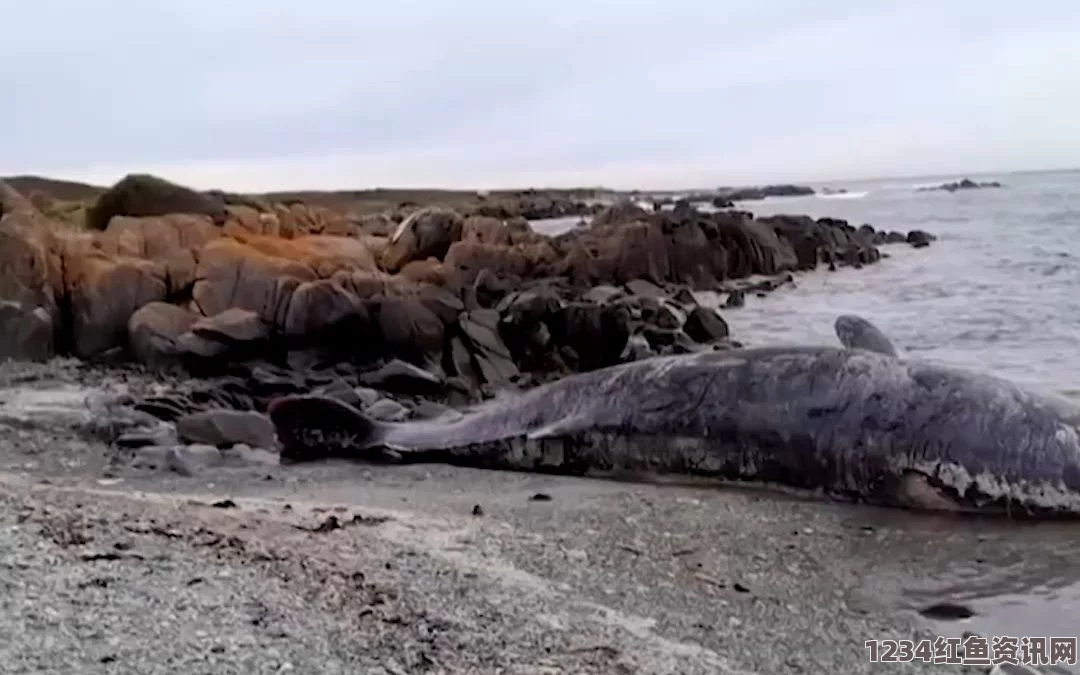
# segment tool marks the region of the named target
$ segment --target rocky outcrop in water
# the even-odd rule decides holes
[[[776,185],[756,186],[736,188],[728,187],[718,188],[716,196],[732,202],[742,201],[759,200],[771,197],[796,196],[806,196],[815,194],[814,189],[808,186],[785,184]]]
[[[934,191],[940,191],[955,192],[961,190],[981,189],[992,188],[1000,188],[1004,187],[1001,183],[996,181],[980,182],[973,181],[967,177],[959,181],[941,184],[937,186],[923,187],[917,188],[917,192]]]

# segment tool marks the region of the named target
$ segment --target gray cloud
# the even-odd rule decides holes
[[[669,186],[1080,165],[1080,42],[1080,4],[1072,0],[982,1],[790,0],[557,0],[502,3],[491,0],[400,0],[394,3],[277,0],[189,1],[179,3],[0,0],[6,27],[0,84],[7,93],[0,117],[5,137],[0,173],[36,172],[109,181],[130,170],[151,170],[199,185],[251,189],[295,186],[596,184]]]

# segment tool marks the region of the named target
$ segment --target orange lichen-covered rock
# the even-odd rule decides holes
[[[51,272],[55,266],[50,264],[51,234],[42,228],[37,220],[26,214],[14,214],[0,219],[0,300],[13,301],[30,308],[42,306],[52,313],[56,307],[53,280]]]
[[[90,357],[125,343],[129,320],[136,310],[151,302],[164,300],[167,292],[164,267],[159,263],[135,258],[113,258],[99,251],[90,251],[78,255],[66,256],[64,260],[65,292],[68,306],[73,353],[80,357]]]
[[[555,257],[554,251],[545,245],[510,246],[481,243],[475,240],[457,242],[450,247],[443,264],[448,279],[452,278],[461,284],[471,284],[481,272],[485,270],[497,278],[526,278],[542,272],[553,264]]]
[[[511,245],[511,231],[503,221],[497,218],[485,216],[471,216],[464,221],[461,237],[461,241],[475,241],[481,243],[497,245]]]
[[[164,258],[179,250],[200,248],[208,242],[221,237],[221,231],[208,216],[183,214],[154,217],[140,217],[114,216],[105,231],[95,237],[103,251],[115,255],[154,259]]]
[[[255,311],[267,322],[273,321],[277,313],[277,306],[282,300],[277,288],[279,277],[291,277],[303,282],[316,279],[316,273],[305,263],[292,259],[275,256],[232,238],[223,238],[209,243],[199,251],[196,278],[192,291],[194,310],[205,316],[212,316],[233,307]]]
[[[319,277],[328,278],[335,272],[341,270],[372,272],[377,270],[374,257],[362,241],[353,238],[321,235],[312,235],[288,239],[258,235],[237,235],[235,239],[250,248],[267,256],[301,263],[312,269]]]
[[[442,285],[446,280],[446,271],[443,264],[438,260],[434,258],[428,258],[424,260],[413,261],[405,265],[398,274],[403,277],[417,283],[426,283]]]
[[[233,233],[237,227],[243,231],[255,234],[277,235],[276,229],[279,222],[274,214],[263,212],[249,205],[237,205],[231,204],[226,207],[227,217],[223,232],[228,235]]]

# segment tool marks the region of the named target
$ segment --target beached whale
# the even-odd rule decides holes
[[[274,401],[269,408],[285,458],[296,460],[341,457],[377,462],[436,462],[486,468],[583,475],[664,474],[732,481],[750,481],[813,491],[834,498],[910,508],[1002,514],[1017,517],[1080,517],[1080,407],[1065,399],[1029,391],[1000,378],[929,362],[898,359],[889,341],[858,339],[865,331],[856,330],[840,335],[845,346],[762,347],[652,358],[570,376],[544,386],[484,403],[457,419],[380,423],[337,399],[314,396],[291,396]]]

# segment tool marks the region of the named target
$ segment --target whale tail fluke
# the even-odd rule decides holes
[[[307,461],[330,457],[337,457],[379,462],[398,461],[401,455],[384,445],[391,425],[377,421],[350,404],[332,397],[315,395],[291,395],[276,399],[270,403],[267,411],[281,446],[281,459],[295,461]]]

